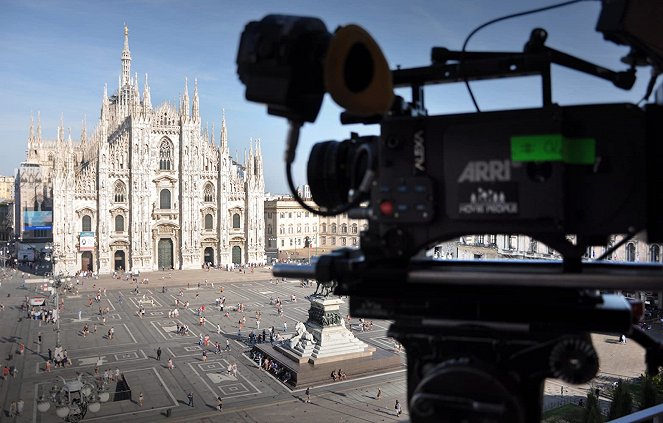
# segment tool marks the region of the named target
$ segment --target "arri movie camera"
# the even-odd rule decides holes
[[[636,326],[643,314],[643,306],[611,291],[663,291],[663,270],[660,266],[583,260],[588,246],[606,245],[612,234],[623,234],[626,241],[637,233],[646,234],[647,242],[663,242],[663,108],[659,91],[658,103],[561,106],[552,101],[550,65],[555,64],[603,78],[622,90],[633,87],[637,65],[653,68],[646,98],[653,90],[656,77],[663,66],[663,8],[657,1],[604,1],[596,29],[608,40],[630,46],[624,71],[609,70],[546,46],[546,31],[534,28],[522,52],[474,52],[433,48],[429,67],[390,70],[380,49],[368,33],[356,25],[341,26],[332,35],[318,18],[271,15],[246,25],[237,56],[238,75],[246,87],[246,99],[267,104],[269,113],[287,118],[290,124],[285,157],[289,188],[302,207],[325,216],[347,212],[351,217],[368,219],[368,229],[361,233],[361,249],[344,248],[322,256],[310,266],[275,265],[274,275],[317,279],[319,283],[334,285],[336,294],[349,296],[352,316],[394,320],[389,333],[406,347],[408,360],[408,398],[412,422],[531,422],[540,420],[544,378],[558,378],[573,384],[589,382],[598,372],[598,358],[588,333],[597,332],[627,335],[645,347],[648,373],[655,374],[663,362],[663,347]],[[424,87],[431,84],[454,83],[538,74],[542,83],[542,108],[428,116],[424,103]],[[437,261],[420,258],[417,253],[440,242],[467,234],[525,234],[556,249],[564,259],[560,261]],[[380,124],[380,136],[353,136],[343,142],[329,141],[316,144],[310,154],[307,173],[312,196],[320,209],[311,209],[297,196],[291,169],[302,123],[315,122],[325,91],[343,108],[341,123]],[[394,88],[411,88],[410,101],[394,94]]]

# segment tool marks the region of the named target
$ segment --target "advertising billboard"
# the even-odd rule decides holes
[[[79,251],[94,251],[95,239],[95,232],[85,231],[80,233],[79,240]]]
[[[50,172],[50,168],[42,166],[37,163],[25,162],[20,165],[18,176],[19,178],[19,187],[18,191],[19,197],[17,201],[20,206],[20,226],[23,238],[48,238],[52,230],[53,220],[53,193]]]
[[[23,216],[24,230],[28,231],[33,230],[47,230],[52,229],[53,217],[53,211],[24,211]]]

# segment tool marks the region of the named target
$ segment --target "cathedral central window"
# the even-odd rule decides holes
[[[115,184],[114,187],[114,202],[117,202],[122,203],[126,202],[126,186],[123,182],[118,180]]]
[[[163,139],[160,146],[160,151],[159,156],[160,154],[159,169],[162,170],[172,170],[173,166],[172,165],[172,160],[173,156],[172,152],[173,148],[169,140]]]

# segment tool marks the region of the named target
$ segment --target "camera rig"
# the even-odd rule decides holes
[[[412,421],[476,421],[525,422],[540,420],[544,378],[553,377],[575,384],[590,381],[598,372],[598,360],[589,332],[625,334],[645,347],[648,373],[655,374],[663,363],[663,347],[636,326],[644,313],[643,304],[608,292],[616,290],[662,290],[663,270],[659,265],[582,262],[587,246],[606,245],[609,235],[646,232],[648,242],[663,242],[663,194],[660,190],[663,129],[662,105],[607,104],[560,106],[552,102],[550,65],[557,64],[611,81],[617,87],[630,90],[635,80],[635,65],[648,64],[658,71],[663,63],[661,31],[647,31],[657,26],[663,10],[652,2],[605,1],[597,28],[608,39],[631,46],[627,71],[615,72],[545,46],[546,31],[534,29],[522,52],[470,52],[433,48],[431,66],[390,71],[376,43],[359,26],[340,27],[332,36],[320,19],[273,15],[247,25],[242,35],[236,64],[249,100],[268,104],[268,113],[288,118],[291,124],[285,155],[289,186],[298,200],[290,172],[301,125],[316,119],[325,90],[347,111],[340,116],[343,123],[380,123],[381,134],[315,144],[308,161],[308,178],[312,195],[320,210],[307,209],[327,216],[347,211],[351,217],[369,219],[368,229],[361,233],[361,249],[340,249],[322,256],[310,266],[275,265],[275,276],[317,279],[319,283],[334,285],[336,294],[349,296],[352,316],[394,320],[389,332],[405,346],[408,358],[408,396]],[[423,90],[425,85],[520,76],[539,75],[542,81],[542,108],[436,116],[427,116]],[[418,251],[462,234],[523,233],[556,249],[564,258],[559,262],[461,261],[434,261],[417,258]],[[411,102],[393,95],[393,87],[410,87]]]

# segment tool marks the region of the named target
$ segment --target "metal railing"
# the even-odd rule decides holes
[[[611,420],[610,423],[633,423],[647,421],[653,421],[653,423],[663,423],[663,403],[655,406],[624,416],[614,420]]]

